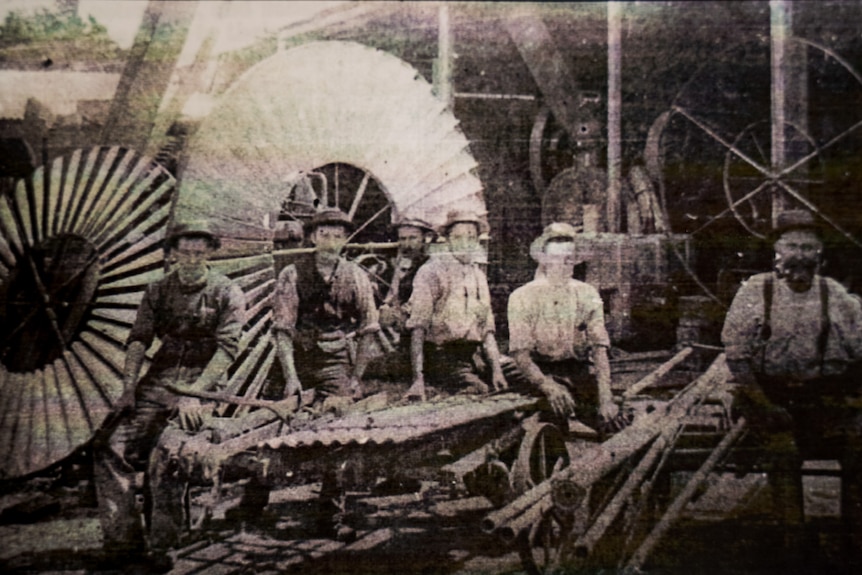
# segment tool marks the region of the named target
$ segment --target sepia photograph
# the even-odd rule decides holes
[[[332,575],[862,574],[862,0],[667,0],[571,2],[287,0],[0,0],[0,571],[19,574]]]

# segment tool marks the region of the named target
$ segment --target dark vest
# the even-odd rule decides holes
[[[319,273],[315,264],[314,254],[306,254],[294,263],[297,273],[298,315],[296,324],[297,330],[309,334],[341,330],[347,333],[358,327],[360,315],[355,296],[355,290],[350,290],[349,293],[340,294],[343,299],[339,300],[335,292],[333,279],[340,267],[347,263],[339,259],[332,277],[328,281]]]

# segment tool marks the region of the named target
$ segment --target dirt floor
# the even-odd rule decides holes
[[[237,500],[229,496],[213,507],[213,515],[206,525],[194,531],[186,545],[176,553],[173,574],[301,573],[305,574],[512,574],[525,572],[516,551],[479,529],[480,520],[492,507],[484,497],[457,497],[433,483],[424,483],[417,492],[382,496],[355,493],[349,502],[358,537],[350,544],[313,536],[312,505],[318,484],[276,490],[263,514],[247,519],[234,518],[230,510]],[[768,512],[769,494],[763,474],[736,475],[725,473],[711,475],[699,497],[687,506],[683,517],[667,534],[643,566],[642,572],[667,574],[700,573],[840,573],[838,487],[835,477],[806,477],[806,511],[811,540],[816,543],[807,560],[784,552],[780,533]],[[31,573],[100,573],[136,571],[135,565],[106,565],[100,553],[101,531],[87,482],[58,489],[45,482],[3,497],[0,515],[0,560],[4,572]],[[620,573],[613,539],[595,552],[594,564],[570,568],[567,572],[592,573]],[[196,493],[196,503],[206,502],[207,492]]]

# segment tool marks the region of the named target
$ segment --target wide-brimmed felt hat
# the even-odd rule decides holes
[[[426,221],[419,218],[403,218],[395,223],[395,228],[408,227],[413,227],[421,230],[424,232],[436,233],[434,226]]]
[[[530,249],[530,255],[533,260],[538,261],[541,254],[544,253],[546,245],[553,239],[567,239],[573,241],[577,234],[576,229],[568,223],[556,222],[546,226],[542,234],[535,239],[531,244]]]
[[[167,235],[166,242],[168,248],[175,248],[180,238],[202,238],[207,240],[213,249],[219,249],[221,245],[220,239],[213,231],[208,221],[202,220],[192,220],[185,222],[176,222],[170,229]]]
[[[819,236],[822,232],[821,227],[814,214],[807,210],[799,209],[781,211],[776,218],[776,224],[770,235],[772,242],[776,241],[786,232],[797,230],[806,230],[811,231]]]
[[[338,225],[342,226],[348,231],[353,231],[353,223],[347,214],[337,208],[326,208],[317,212],[307,221],[305,226],[307,233],[311,233],[320,226],[325,225]]]
[[[453,210],[448,213],[446,221],[441,228],[440,233],[447,236],[451,227],[458,223],[472,223],[477,225],[480,234],[488,233],[489,226],[485,218],[476,212],[471,210]]]

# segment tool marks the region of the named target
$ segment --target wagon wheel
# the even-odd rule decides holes
[[[511,483],[516,494],[523,493],[550,477],[555,470],[559,470],[568,465],[570,459],[564,438],[558,427],[549,423],[536,423],[528,428],[520,446],[517,458],[514,462],[510,473]],[[523,534],[518,543],[518,551],[523,566],[528,573],[535,574],[551,572],[559,563],[564,546],[569,540],[568,536],[574,525],[573,517],[553,509],[543,515],[528,534]]]
[[[649,133],[645,155],[650,174],[657,179],[665,217],[671,232],[691,234],[696,250],[709,250],[710,258],[699,258],[693,277],[709,295],[713,295],[708,287],[725,268],[761,269],[770,262],[751,257],[764,252],[762,242],[773,222],[773,197],[785,208],[806,208],[818,214],[819,219],[828,224],[828,237],[851,257],[862,257],[862,230],[857,220],[858,206],[853,182],[862,177],[862,168],[856,160],[862,152],[862,110],[848,103],[862,98],[862,76],[834,51],[805,39],[792,38],[788,52],[794,54],[793,84],[786,90],[798,92],[805,108],[778,128],[767,120],[771,115],[770,53],[768,39],[751,40],[726,49],[696,72],[676,95],[671,108],[659,116]],[[784,145],[772,150],[773,127],[776,134],[783,133]]]
[[[37,169],[31,176],[19,181],[13,194],[0,197],[0,381],[0,477],[12,478],[34,473],[59,461],[90,440],[122,391],[124,345],[146,285],[163,275],[163,256],[161,247],[175,185],[173,177],[160,165],[129,150],[115,147],[78,150]]]
[[[539,197],[543,197],[551,181],[555,175],[572,166],[572,160],[575,149],[568,134],[564,128],[555,121],[548,106],[544,104],[536,114],[530,136],[529,151],[530,173],[534,187]]]

